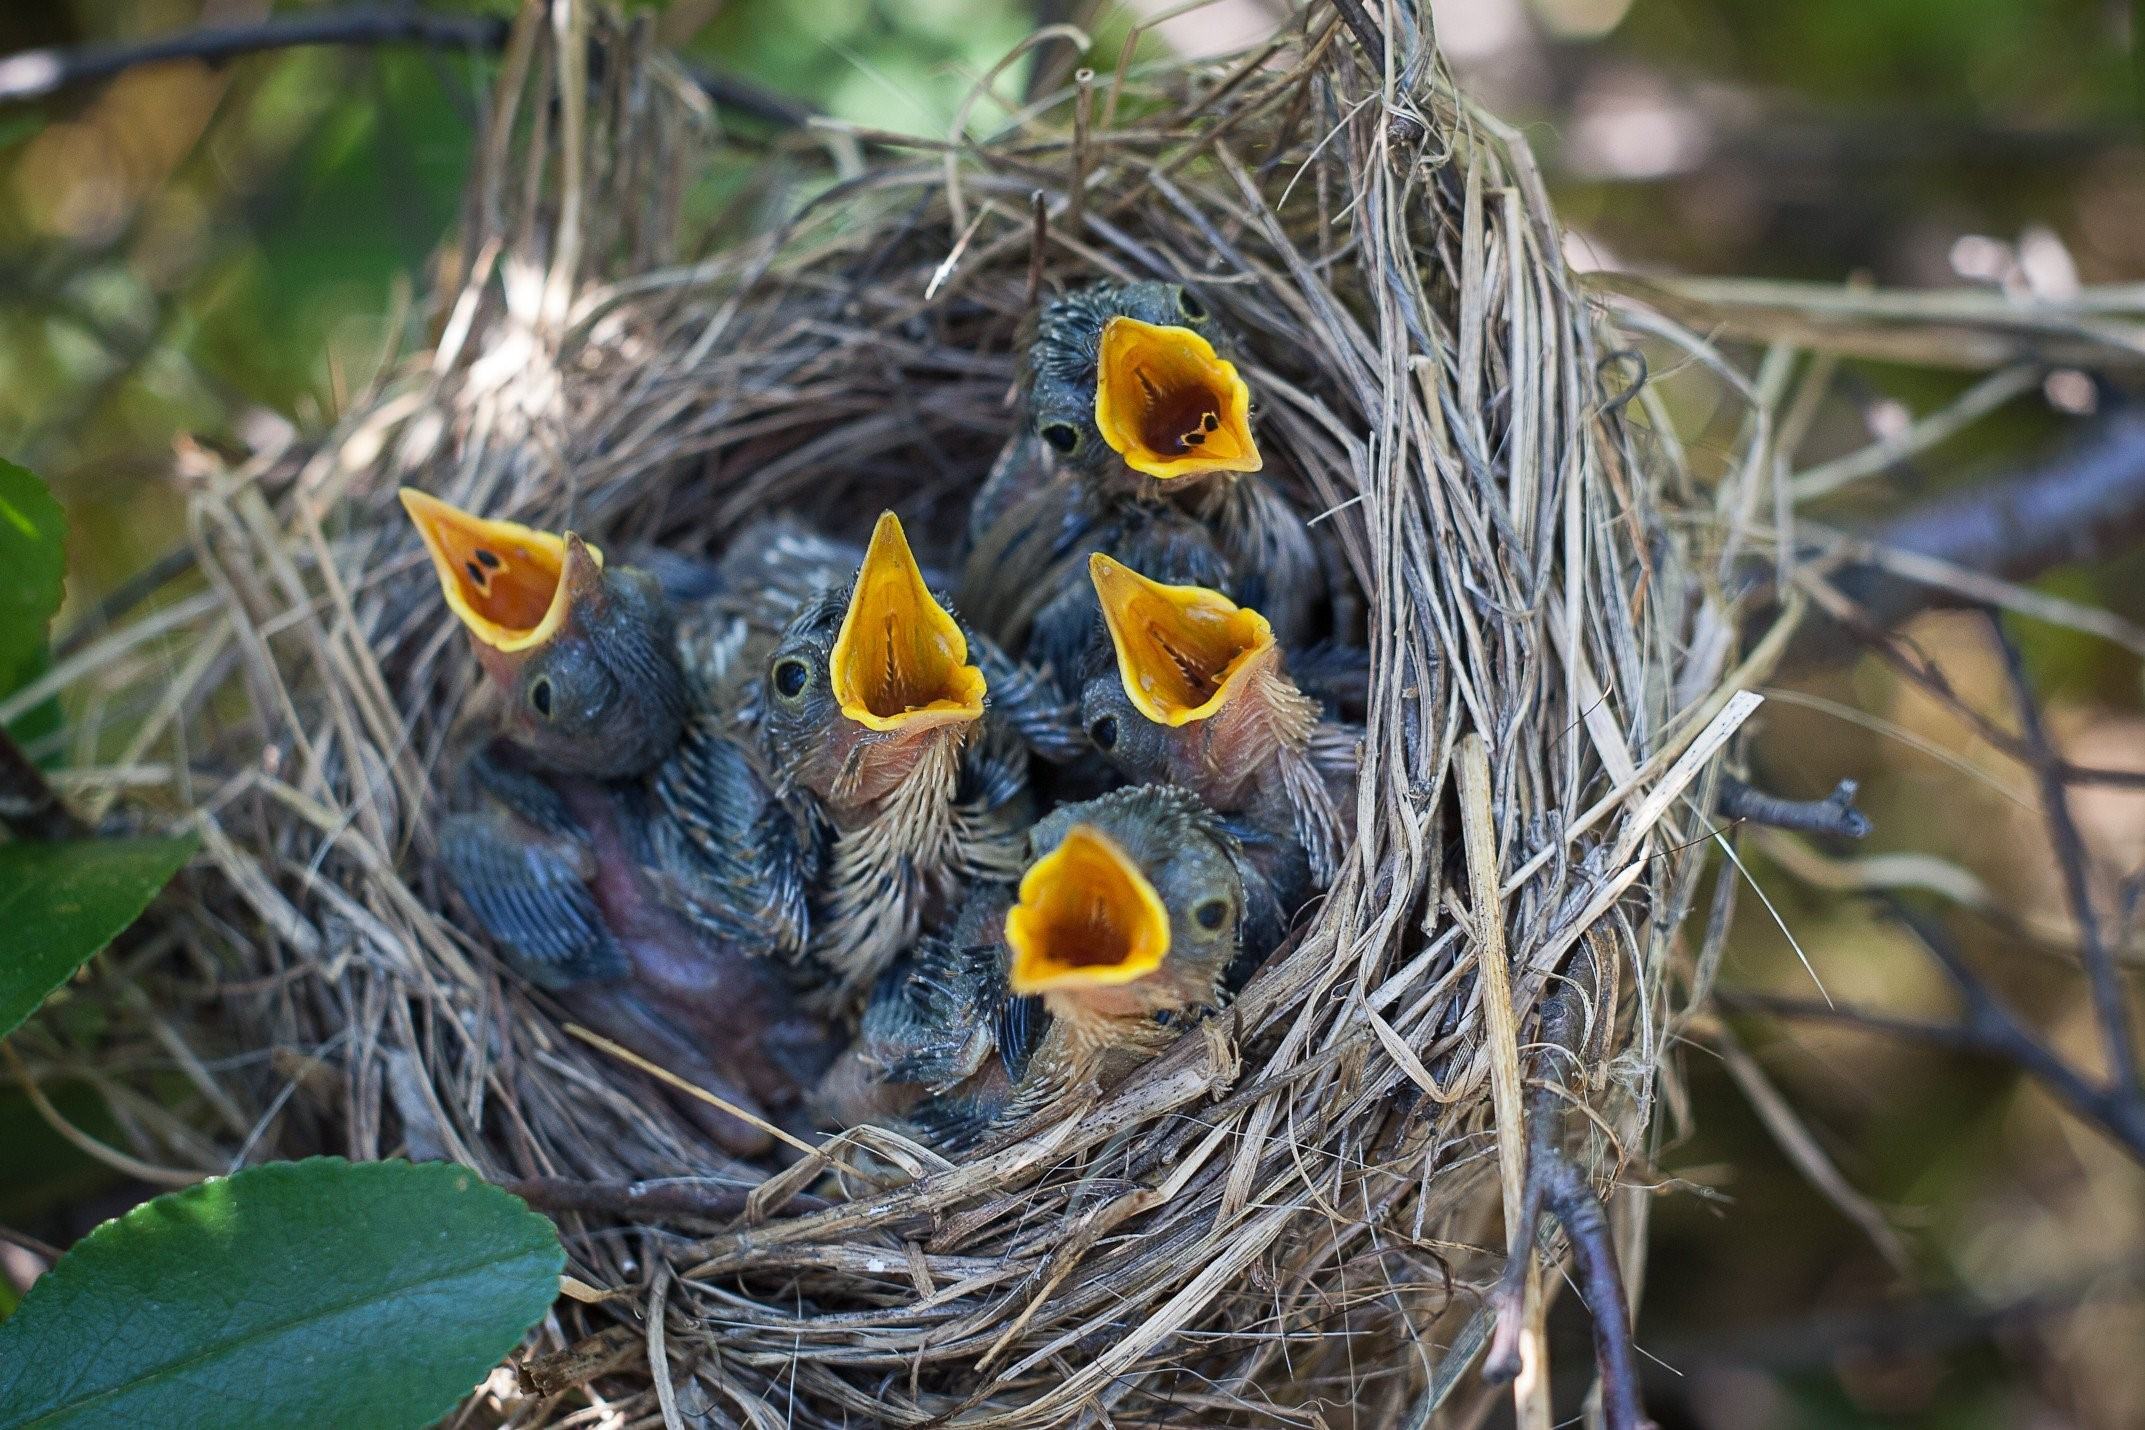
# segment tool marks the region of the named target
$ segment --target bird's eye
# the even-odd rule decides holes
[[[1202,300],[1188,289],[1180,288],[1177,293],[1177,305],[1183,317],[1194,323],[1204,322],[1209,317],[1209,310]]]
[[[1228,920],[1230,908],[1227,898],[1217,897],[1202,902],[1194,909],[1194,918],[1201,928],[1211,931],[1219,931]]]
[[[796,657],[787,657],[777,662],[773,668],[772,681],[777,694],[786,699],[794,699],[803,693],[809,680],[809,670],[804,660]]]
[[[1119,723],[1114,715],[1104,715],[1097,719],[1089,728],[1090,739],[1098,749],[1107,752],[1113,750],[1119,738]]]
[[[548,677],[539,677],[531,686],[529,692],[529,700],[538,715],[548,720],[553,715],[554,693],[552,683]]]
[[[1053,422],[1044,425],[1040,430],[1040,435],[1054,450],[1063,455],[1070,455],[1079,447],[1080,433],[1071,423]]]

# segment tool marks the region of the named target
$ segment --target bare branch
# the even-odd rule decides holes
[[[2041,1084],[2072,1111],[2121,1146],[2135,1160],[2145,1166],[2145,1092],[2132,1084],[2099,1084],[2070,1065],[2037,1038],[1987,986],[1938,923],[1891,899],[1885,904],[1939,964],[1964,1005],[1959,1023],[1946,1025],[1896,1017],[1846,1006],[1836,1006],[1723,990],[1715,995],[1722,1005],[1802,1021],[1830,1022],[1888,1036],[1909,1038],[2009,1062]]]
[[[75,86],[104,80],[137,66],[176,60],[194,60],[214,64],[257,53],[311,46],[403,46],[495,53],[505,46],[511,23],[503,17],[444,13],[403,7],[351,8],[272,16],[256,22],[190,29],[133,42],[24,51],[0,59],[0,104],[38,101]],[[798,127],[814,114],[810,106],[734,76],[692,68],[694,82],[716,103],[781,127]]]
[[[1852,804],[1858,786],[1851,780],[1842,780],[1825,799],[1812,801],[1791,800],[1756,789],[1732,776],[1721,777],[1716,806],[1723,817],[1792,831],[1859,839],[1871,832],[1870,820]]]
[[[1545,1210],[1558,1218],[1570,1243],[1581,1296],[1590,1314],[1602,1391],[1603,1422],[1611,1430],[1640,1430],[1651,1425],[1643,1409],[1628,1303],[1608,1217],[1587,1176],[1567,1152],[1568,1119],[1558,1063],[1576,1065],[1589,1022],[1589,993],[1597,993],[1596,966],[1591,950],[1582,946],[1553,992],[1544,1000],[1529,1082],[1526,1179],[1521,1216],[1503,1276],[1490,1297],[1498,1318],[1482,1374],[1493,1383],[1509,1381],[1519,1373],[1519,1337],[1528,1269],[1534,1253],[1537,1226]],[[1614,1010],[1601,1008],[1593,1016],[1609,1017]]]
[[[2113,954],[2107,943],[2091,896],[2086,849],[2070,808],[2068,793],[2019,649],[2006,630],[2000,617],[1991,613],[1990,624],[2001,653],[2019,717],[2021,732],[2040,791],[2041,801],[2071,910],[2081,941],[2081,955],[2088,976],[2112,1081],[2120,1088],[2137,1088],[2138,1068],[2124,991]]]

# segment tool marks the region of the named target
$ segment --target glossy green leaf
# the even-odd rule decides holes
[[[78,967],[133,922],[194,851],[197,840],[190,836],[46,842],[20,841],[0,843],[0,928],[7,929],[6,953],[0,956],[0,1038],[11,1032]]]
[[[564,1256],[551,1223],[456,1163],[360,1163],[320,1158],[253,1168],[151,1201],[90,1233],[36,1284],[0,1330],[0,1430],[127,1425],[169,1427],[422,1426],[438,1419],[517,1344],[555,1296]]]
[[[40,479],[25,468],[0,459],[0,695],[16,689],[36,667],[44,649],[49,622],[58,609],[63,595],[65,519],[60,507]]]

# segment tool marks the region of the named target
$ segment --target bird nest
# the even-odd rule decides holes
[[[1024,105],[981,87],[962,132],[1006,115],[989,141],[922,142],[825,124],[756,141],[727,136],[702,84],[632,28],[583,6],[529,6],[512,32],[458,243],[444,251],[424,352],[392,365],[330,436],[233,462],[185,451],[199,581],[105,638],[79,684],[107,719],[88,802],[165,817],[127,772],[170,769],[208,856],[124,950],[200,1094],[203,1123],[162,1145],[203,1167],[316,1151],[461,1160],[557,1215],[572,1278],[490,1413],[533,1424],[595,1405],[620,1423],[972,1424],[1401,1422],[1452,1395],[1488,1332],[1524,1160],[1520,1110],[1531,1086],[1581,1110],[1570,1143],[1626,1240],[1642,1235],[1646,1203],[1618,1182],[1644,1151],[1673,996],[1707,960],[1684,944],[1713,762],[1755,700],[1742,692],[1777,637],[1743,658],[1715,577],[1741,544],[1755,459],[1700,496],[1624,337],[1577,289],[1534,164],[1519,136],[1458,95],[1405,6],[1382,34],[1351,4],[1308,6],[1271,43],[1224,63],[1065,73]],[[856,1130],[762,1168],[710,1151],[677,1077],[575,1027],[572,1002],[521,983],[459,916],[434,859],[451,732],[473,698],[476,671],[394,493],[410,483],[471,509],[616,542],[715,553],[750,518],[780,508],[855,537],[893,505],[928,562],[955,558],[966,503],[1016,430],[1015,335],[1037,298],[1095,278],[1193,280],[1237,336],[1272,480],[1313,531],[1340,590],[1333,621],[1370,651],[1368,717],[1339,876],[1235,1001],[1114,1088],[956,1163],[887,1131]],[[1528,1052],[1546,999],[1576,986],[1583,1024],[1552,1068]],[[1060,27],[1029,42],[1046,73],[1079,37]]]

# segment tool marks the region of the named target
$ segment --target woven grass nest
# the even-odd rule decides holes
[[[1621,1185],[1644,1167],[1662,1048],[1708,959],[1680,936],[1697,887],[1713,766],[1751,705],[1751,671],[1715,578],[1740,545],[1756,488],[1740,455],[1701,494],[1620,333],[1581,295],[1524,143],[1453,90],[1418,16],[1399,6],[1383,35],[1314,3],[1263,47],[1224,63],[1071,74],[1028,106],[979,99],[1004,115],[992,140],[937,146],[824,125],[750,147],[729,140],[687,71],[599,10],[536,4],[514,30],[458,242],[444,254],[423,351],[389,367],[330,436],[233,464],[188,452],[199,585],[100,645],[95,708],[140,711],[91,802],[134,799],[143,821],[192,821],[210,855],[129,946],[221,1127],[198,1145],[203,1166],[312,1152],[455,1158],[506,1184],[582,1186],[580,1209],[558,1212],[574,1284],[483,1414],[519,1422],[721,1424],[1418,1423],[1447,1396],[1490,1393],[1466,1371],[1489,1329],[1526,1098],[1552,1094],[1625,1248],[1641,1244],[1647,1202]],[[850,536],[895,505],[927,559],[951,556],[964,504],[1015,430],[1014,334],[1038,294],[1103,277],[1193,280],[1239,337],[1272,480],[1316,531],[1346,593],[1334,619],[1371,651],[1373,692],[1342,873],[1236,1002],[1102,1098],[956,1166],[889,1133],[850,1132],[779,1171],[723,1162],[660,1076],[571,1031],[572,1007],[521,984],[459,919],[433,864],[441,779],[475,673],[394,493],[408,482],[469,508],[616,542],[712,552],[753,515],[784,507]],[[1582,1025],[1551,1068],[1537,1055],[1542,1004],[1576,987]],[[124,771],[162,763],[186,772],[170,807],[129,793]],[[721,152],[731,179],[718,203],[693,187]],[[1060,28],[1030,42],[1044,56],[1079,38]]]

